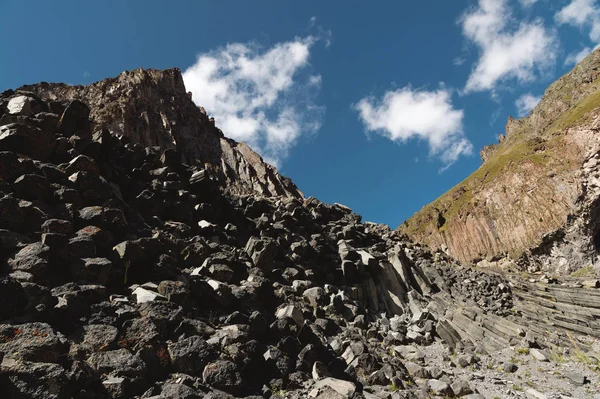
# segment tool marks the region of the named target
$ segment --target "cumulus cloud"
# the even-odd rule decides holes
[[[211,52],[199,54],[195,63],[182,74],[187,90],[192,92],[192,97],[195,103],[205,108],[209,114],[215,117],[217,124],[227,136],[237,140],[246,142],[269,162],[277,165],[286,157],[301,135],[314,133],[319,129],[323,108],[316,105],[314,99],[321,85],[321,76],[308,73],[310,51],[318,38],[310,36],[278,44],[266,50],[255,44],[234,43]]]
[[[360,100],[355,106],[366,129],[379,134],[393,141],[402,143],[412,138],[427,140],[431,155],[438,156],[447,166],[453,163],[462,155],[472,154],[473,146],[463,134],[463,111],[455,109],[451,100],[451,94],[448,90],[428,91],[415,90],[410,87],[406,87],[395,91],[389,91],[380,99],[373,97],[367,97]]]
[[[507,0],[479,0],[478,5],[464,14],[460,20],[464,36],[478,46],[480,50],[480,56],[469,76],[465,89],[466,93],[479,91],[494,90],[500,82],[510,79],[516,79],[521,82],[525,82],[534,80],[536,73],[549,67],[554,63],[557,43],[554,33],[545,28],[541,20],[517,23],[513,20],[511,11],[507,4]]]
[[[515,104],[518,112],[518,116],[521,117],[528,115],[533,108],[540,102],[542,96],[535,96],[530,93],[528,93],[521,96],[516,100]]]
[[[598,5],[596,0],[571,0],[571,2],[556,13],[555,18],[559,24],[566,24],[581,28],[586,28],[590,30],[589,35],[590,39],[596,43],[600,42],[600,8]]]

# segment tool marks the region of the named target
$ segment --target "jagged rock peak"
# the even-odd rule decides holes
[[[264,162],[262,158],[244,143],[239,143],[225,137],[222,131],[215,126],[215,121],[207,115],[203,108],[197,106],[186,91],[181,72],[178,68],[164,70],[148,69],[138,69],[124,72],[114,78],[110,78],[85,86],[73,86],[62,83],[41,83],[23,86],[19,90],[31,92],[46,101],[66,102],[75,99],[81,100],[90,107],[90,117],[96,130],[106,129],[115,134],[125,136],[145,147],[158,146],[162,149],[173,148],[178,150],[184,163],[202,165],[215,173],[229,193],[240,195],[253,194],[302,198],[302,194],[290,179],[280,175],[274,167]]]

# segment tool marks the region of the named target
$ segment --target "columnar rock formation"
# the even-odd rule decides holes
[[[0,392],[8,398],[227,398],[231,397],[408,398],[461,396],[474,399],[517,388],[500,380],[518,367],[501,353],[511,346],[552,351],[570,346],[571,333],[598,336],[594,288],[555,289],[537,281],[515,284],[502,277],[462,266],[441,252],[433,253],[385,226],[361,222],[361,217],[341,204],[328,205],[313,198],[304,199],[296,187],[246,146],[226,139],[185,93],[178,71],[136,71],[86,87],[44,83],[0,93]],[[530,382],[538,389],[564,389],[562,380],[550,373]],[[598,386],[598,378],[582,366],[568,364],[583,373],[573,379]],[[578,337],[578,347],[589,357],[596,353],[590,337]],[[587,386],[571,384],[566,388],[581,398]],[[536,308],[546,310],[548,319],[543,323]],[[581,316],[565,321],[563,310]],[[547,289],[549,297],[531,295]]]
[[[600,141],[598,137],[600,97],[599,82],[600,50],[596,50],[569,73],[551,85],[530,115],[520,120],[510,118],[499,143],[485,148],[482,152],[483,165],[465,180],[401,225],[398,229],[412,238],[433,248],[443,248],[454,257],[464,262],[477,262],[483,259],[492,260],[508,255],[515,261],[525,254],[521,262],[525,267],[561,273],[569,273],[591,264],[600,246],[593,243],[600,228],[597,217],[598,208],[598,158],[600,154]],[[538,258],[527,256],[533,252]]]

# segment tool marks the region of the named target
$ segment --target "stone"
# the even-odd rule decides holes
[[[21,284],[16,279],[9,277],[0,278],[0,320],[8,319],[12,317],[21,315],[28,303],[27,295]]]
[[[246,244],[245,249],[246,253],[250,256],[255,266],[264,270],[269,270],[275,267],[274,260],[277,254],[277,248],[273,241],[264,238],[262,239],[255,237],[251,237]]]
[[[105,285],[109,282],[113,265],[109,259],[96,257],[94,258],[84,258],[79,262],[71,264],[71,272],[73,277],[78,280]]]
[[[65,169],[65,174],[70,175],[82,171],[86,172],[90,176],[96,177],[100,176],[100,171],[93,158],[83,155],[78,155],[69,162]]]
[[[356,391],[356,386],[352,382],[334,378],[330,377],[327,377],[316,382],[314,386],[317,389],[330,388],[338,393],[344,397],[351,397]]]
[[[448,383],[444,381],[440,380],[431,379],[427,381],[427,385],[430,391],[435,395],[443,396],[450,395],[448,396],[453,395],[452,389]]]
[[[35,322],[17,325],[8,325],[4,324],[0,325],[0,352],[4,353],[5,357],[11,358],[16,360],[51,363],[57,363],[61,357],[65,355],[67,348],[66,342],[63,336],[55,332],[51,326],[45,323]]]
[[[530,399],[548,399],[548,396],[532,388],[525,390],[525,396]]]
[[[71,222],[67,220],[55,219],[48,219],[42,224],[41,229],[42,233],[54,233],[68,235],[72,234],[73,228]]]
[[[0,182],[5,182],[10,183],[15,181],[15,179],[22,175],[25,171],[23,165],[19,160],[19,158],[14,152],[2,151],[0,153],[0,163],[3,166],[0,170]]]
[[[108,374],[115,372],[122,376],[133,377],[143,377],[146,371],[146,366],[143,360],[138,355],[134,355],[126,349],[120,349],[93,353],[87,360],[90,366],[95,370],[101,373]]]
[[[330,376],[330,373],[325,364],[319,361],[315,361],[312,368],[312,377],[314,380],[318,380]]]
[[[32,113],[32,103],[35,101],[32,98],[24,95],[21,95],[14,97],[8,102],[7,107],[9,114],[15,115],[30,116]]]
[[[16,179],[13,185],[14,191],[20,198],[33,201],[38,199],[42,200],[48,197],[49,191],[49,182],[45,177],[34,174],[25,174]]]
[[[191,295],[191,291],[189,287],[184,282],[178,281],[169,281],[165,280],[160,282],[158,286],[158,293],[163,296],[169,301],[176,303],[180,305],[185,305],[188,301]]]
[[[567,372],[563,374],[575,384],[578,385],[583,385],[589,382],[589,381],[586,376],[580,374],[575,372]]]
[[[468,382],[462,379],[456,379],[451,385],[452,392],[457,396],[459,397],[463,397],[465,396],[473,393],[473,391],[470,386]]]
[[[116,327],[109,325],[85,325],[74,335],[74,344],[70,352],[75,354],[82,352],[89,354],[96,352],[110,350],[116,344],[119,333]]]
[[[89,119],[88,119],[90,112],[89,107],[83,102],[79,100],[72,100],[66,107],[59,120],[57,127],[57,131],[67,136],[77,134],[82,136],[87,135],[92,135],[89,131]]]
[[[59,365],[54,363],[46,363],[19,361],[4,358],[1,365],[2,373],[2,396],[8,398],[54,399],[61,399],[68,396],[68,387],[69,382],[65,369]],[[11,383],[8,383],[3,379],[5,378]]]
[[[141,304],[146,302],[150,302],[156,300],[167,300],[167,298],[155,292],[141,287],[138,287],[133,290],[132,295],[135,299],[138,304]]]
[[[218,360],[208,364],[205,366],[202,374],[203,382],[210,386],[224,391],[231,394],[239,393],[243,388],[243,380],[241,375],[237,369],[236,365],[230,361],[224,360]]]
[[[326,294],[322,287],[314,287],[308,289],[303,292],[303,296],[308,299],[308,300],[312,307],[324,306],[328,303],[329,299]]]
[[[545,351],[533,348],[534,349],[530,349],[530,355],[539,361],[545,362],[549,361],[549,355],[546,354]]]
[[[16,254],[15,254],[14,258],[9,260],[8,263],[12,270],[29,272],[35,276],[43,276],[48,270],[49,266],[50,248],[41,242],[37,242],[27,245]]]
[[[304,317],[301,311],[297,306],[293,305],[287,305],[277,310],[276,315],[277,319],[289,318],[293,320],[298,326],[302,326],[304,323]]]
[[[54,142],[50,133],[42,131],[38,128],[26,125],[12,123],[0,127],[0,151],[7,151],[30,156],[35,159],[40,160],[46,160],[53,150]]]
[[[518,367],[513,363],[509,362],[505,362],[503,365],[503,370],[508,373],[513,373],[517,371]]]
[[[181,383],[165,383],[161,388],[160,399],[201,399],[205,397],[203,393],[198,390]]]
[[[192,336],[173,343],[168,343],[168,352],[171,360],[172,366],[175,371],[188,374],[194,376],[202,376],[205,366],[216,358],[216,354],[213,348],[207,344],[205,340],[198,336]]]
[[[408,371],[409,375],[414,378],[419,378],[426,379],[431,378],[431,375],[429,371],[425,368],[415,363],[411,362],[405,362],[404,365]]]

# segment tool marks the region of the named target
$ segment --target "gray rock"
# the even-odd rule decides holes
[[[11,318],[11,317],[20,315],[28,304],[28,300],[27,295],[21,284],[13,278],[9,277],[0,278],[0,320]]]
[[[175,371],[184,373],[195,376],[201,376],[205,366],[210,362],[216,358],[216,354],[212,347],[207,344],[205,340],[198,336],[192,336],[173,343],[168,343],[168,350],[171,361],[172,366]]]
[[[405,366],[408,371],[410,376],[414,378],[419,378],[426,379],[431,378],[431,375],[429,371],[425,368],[415,363],[409,361],[404,363]]]
[[[530,399],[548,399],[548,396],[532,388],[525,390],[525,396]]]
[[[460,397],[468,395],[473,393],[473,391],[470,386],[468,382],[462,379],[456,379],[451,385],[452,390],[456,396]]]
[[[66,354],[67,348],[66,340],[61,334],[54,331],[51,326],[45,323],[38,322],[16,325],[0,325],[0,352],[4,353],[5,357],[19,360],[50,363],[58,363],[59,359]]]
[[[94,352],[111,350],[116,343],[119,333],[116,327],[109,325],[85,325],[75,335],[73,338],[74,343],[71,348],[70,353],[75,354],[81,352],[89,354]]]
[[[508,373],[514,373],[519,368],[513,363],[509,362],[505,362],[503,365],[503,370]]]
[[[564,375],[575,384],[578,385],[583,385],[585,384],[589,381],[586,376],[579,374],[575,372],[566,372]]]
[[[543,361],[544,362],[549,361],[549,355],[544,351],[537,349],[533,348],[535,349],[530,349],[530,352],[531,356],[532,356],[539,361]]]
[[[87,360],[87,361],[92,368],[100,373],[109,374],[114,372],[121,376],[136,377],[141,377],[145,375],[146,371],[146,365],[139,355],[134,355],[126,349],[119,349],[110,351],[93,353]]]
[[[242,377],[235,364],[230,361],[224,360],[217,360],[217,361],[207,364],[204,368],[202,375],[204,383],[210,386],[224,391],[231,394],[238,394],[243,388],[243,382]]]
[[[447,395],[453,395],[452,390],[449,384],[444,381],[432,379],[427,381],[427,385],[428,387],[434,395],[444,396]]]
[[[165,383],[162,387],[160,399],[201,399],[204,397],[203,393],[195,389],[183,384],[175,383]]]
[[[297,306],[293,305],[287,305],[277,310],[276,315],[277,319],[289,318],[293,320],[298,326],[302,326],[304,323],[304,317],[301,310]]]
[[[39,363],[19,361],[4,358],[0,367],[2,371],[2,377],[7,379],[11,382],[6,384],[2,378],[2,397],[11,398],[54,399],[61,399],[67,397],[68,387],[68,379],[67,374],[61,365],[50,363]]]
[[[319,287],[315,287],[307,289],[303,292],[303,296],[308,299],[309,303],[314,307],[323,306],[327,305],[329,299],[326,294],[323,288]]]
[[[339,379],[329,377],[323,379],[316,382],[314,386],[317,389],[322,389],[328,387],[335,391],[344,397],[351,397],[356,391],[356,386],[351,382]]]
[[[32,113],[32,103],[35,101],[32,98],[24,95],[21,95],[14,97],[8,102],[7,107],[9,114],[15,115],[30,116]]]

